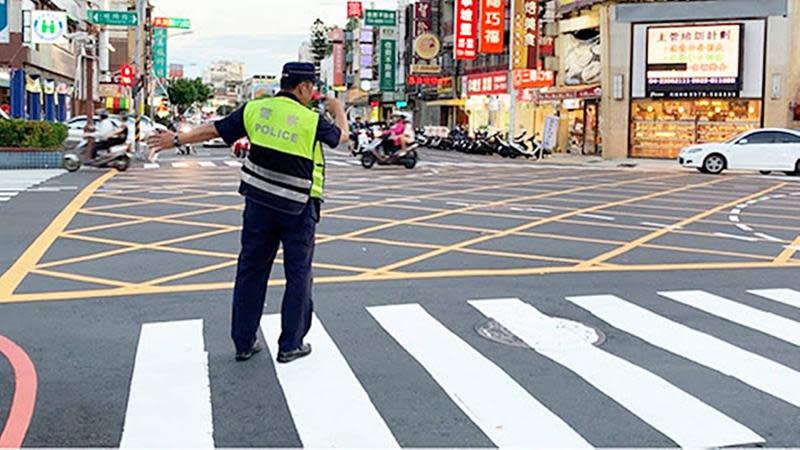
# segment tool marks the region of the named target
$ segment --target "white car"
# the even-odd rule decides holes
[[[704,173],[718,174],[726,170],[756,170],[766,175],[774,171],[781,171],[789,175],[795,175],[800,174],[800,132],[787,129],[758,129],[743,133],[723,143],[709,143],[693,145],[685,148],[679,154],[678,162],[684,167],[695,168]]]

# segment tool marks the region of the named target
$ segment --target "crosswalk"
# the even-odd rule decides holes
[[[585,396],[588,403],[601,396],[681,447],[713,447],[769,444],[772,432],[762,430],[766,407],[754,408],[753,418],[743,417],[740,411],[727,411],[724,406],[748,389],[766,394],[767,400],[800,407],[800,371],[713,335],[683,314],[680,321],[645,308],[635,301],[608,294],[565,297],[564,306],[575,306],[606,324],[605,335],[633,337],[641,343],[641,354],[664,351],[673,356],[676,374],[697,366],[720,374],[737,387],[698,393],[696,379],[687,382],[655,372],[652,366],[629,356],[625,358],[601,345],[595,328],[550,315],[518,298],[464,300],[486,320],[494,321],[528,346],[515,356],[524,362],[548,360],[598,393],[572,392],[565,395]],[[444,396],[497,447],[558,448],[584,448],[596,446],[591,436],[557,412],[552,397],[542,398],[500,360],[482,350],[447,318],[437,317],[436,308],[413,303],[366,307],[366,320],[373,320],[384,337],[373,343],[384,352],[398,351],[427,373]],[[203,335],[203,319],[143,324],[141,328],[122,435],[121,447],[159,447],[186,446],[207,448],[214,447],[214,402],[209,380],[212,375]],[[316,316],[307,340],[315,347],[311,356],[287,365],[273,363],[263,375],[279,385],[300,442],[307,447],[346,447],[395,448],[403,446],[385,409],[385,403],[376,402],[375,384],[362,382],[368,371],[377,370],[384,361],[377,360],[371,369],[349,363],[352,347],[337,341],[325,322]],[[800,291],[783,288],[747,291],[747,302],[699,290],[657,292],[661,299],[702,315],[755,332],[800,352],[800,322],[762,309],[794,311],[800,307]],[[266,315],[260,321],[271,361],[275,361],[281,316]],[[649,446],[649,442],[627,441],[624,426],[614,432],[621,446]],[[379,384],[389,391],[401,381],[390,377]],[[413,406],[418,413],[429,412],[425,403]],[[725,391],[725,401],[708,397]],[[560,380],[541,379],[557,388]]]
[[[57,169],[43,169],[41,170],[6,170],[0,171],[0,203],[7,202],[20,193],[33,188],[46,181],[67,172],[65,170]]]
[[[143,169],[147,170],[160,169],[194,169],[237,168],[243,166],[240,160],[187,160],[177,161],[149,162],[143,165]],[[526,167],[537,168],[537,165],[531,165],[496,162],[445,161],[435,161],[421,160],[418,165],[422,167],[438,168],[442,167],[465,168],[493,168],[516,167]],[[360,168],[361,164],[359,160],[355,158],[345,157],[330,157],[326,159],[326,166],[334,168],[339,167],[356,168]]]

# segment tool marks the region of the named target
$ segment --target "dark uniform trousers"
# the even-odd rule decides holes
[[[282,243],[286,285],[281,309],[282,321],[282,330],[279,340],[279,350],[283,352],[298,349],[303,343],[303,339],[310,329],[313,309],[312,292],[312,265],[317,214],[313,199],[299,215],[292,215],[270,208],[246,197],[240,252],[233,298],[232,319],[232,337],[238,353],[248,351],[255,341],[266,298],[267,284],[278,248]]]

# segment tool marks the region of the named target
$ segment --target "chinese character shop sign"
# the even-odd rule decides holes
[[[168,73],[167,54],[167,28],[154,28],[153,35],[153,69],[157,78],[166,78]]]
[[[347,18],[361,18],[363,14],[362,3],[359,1],[347,1]]]
[[[455,44],[454,48],[456,60],[474,60],[477,55],[477,29],[478,9],[477,0],[456,0],[455,17]]]
[[[505,16],[505,9],[504,0],[482,0],[482,5],[480,19],[480,53],[503,53],[503,40]]]
[[[483,95],[504,94],[508,93],[508,72],[502,71],[480,74],[469,75],[467,78],[467,95]]]
[[[395,92],[396,66],[396,42],[393,40],[385,39],[380,41],[380,76],[379,80],[380,90],[383,92]]]
[[[718,96],[734,97],[738,95],[740,88],[740,68],[742,33],[742,24],[722,24],[716,25],[681,26],[659,26],[649,27],[647,31],[647,95],[677,97]]]

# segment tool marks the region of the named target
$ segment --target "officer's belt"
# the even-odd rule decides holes
[[[268,193],[294,201],[300,203],[307,203],[311,199],[309,195],[287,189],[262,180],[243,171],[241,173],[241,179],[243,182],[253,186],[258,189]]]
[[[265,179],[304,189],[310,189],[312,186],[312,181],[307,179],[292,176],[270,170],[257,165],[247,158],[244,165],[247,169]]]

